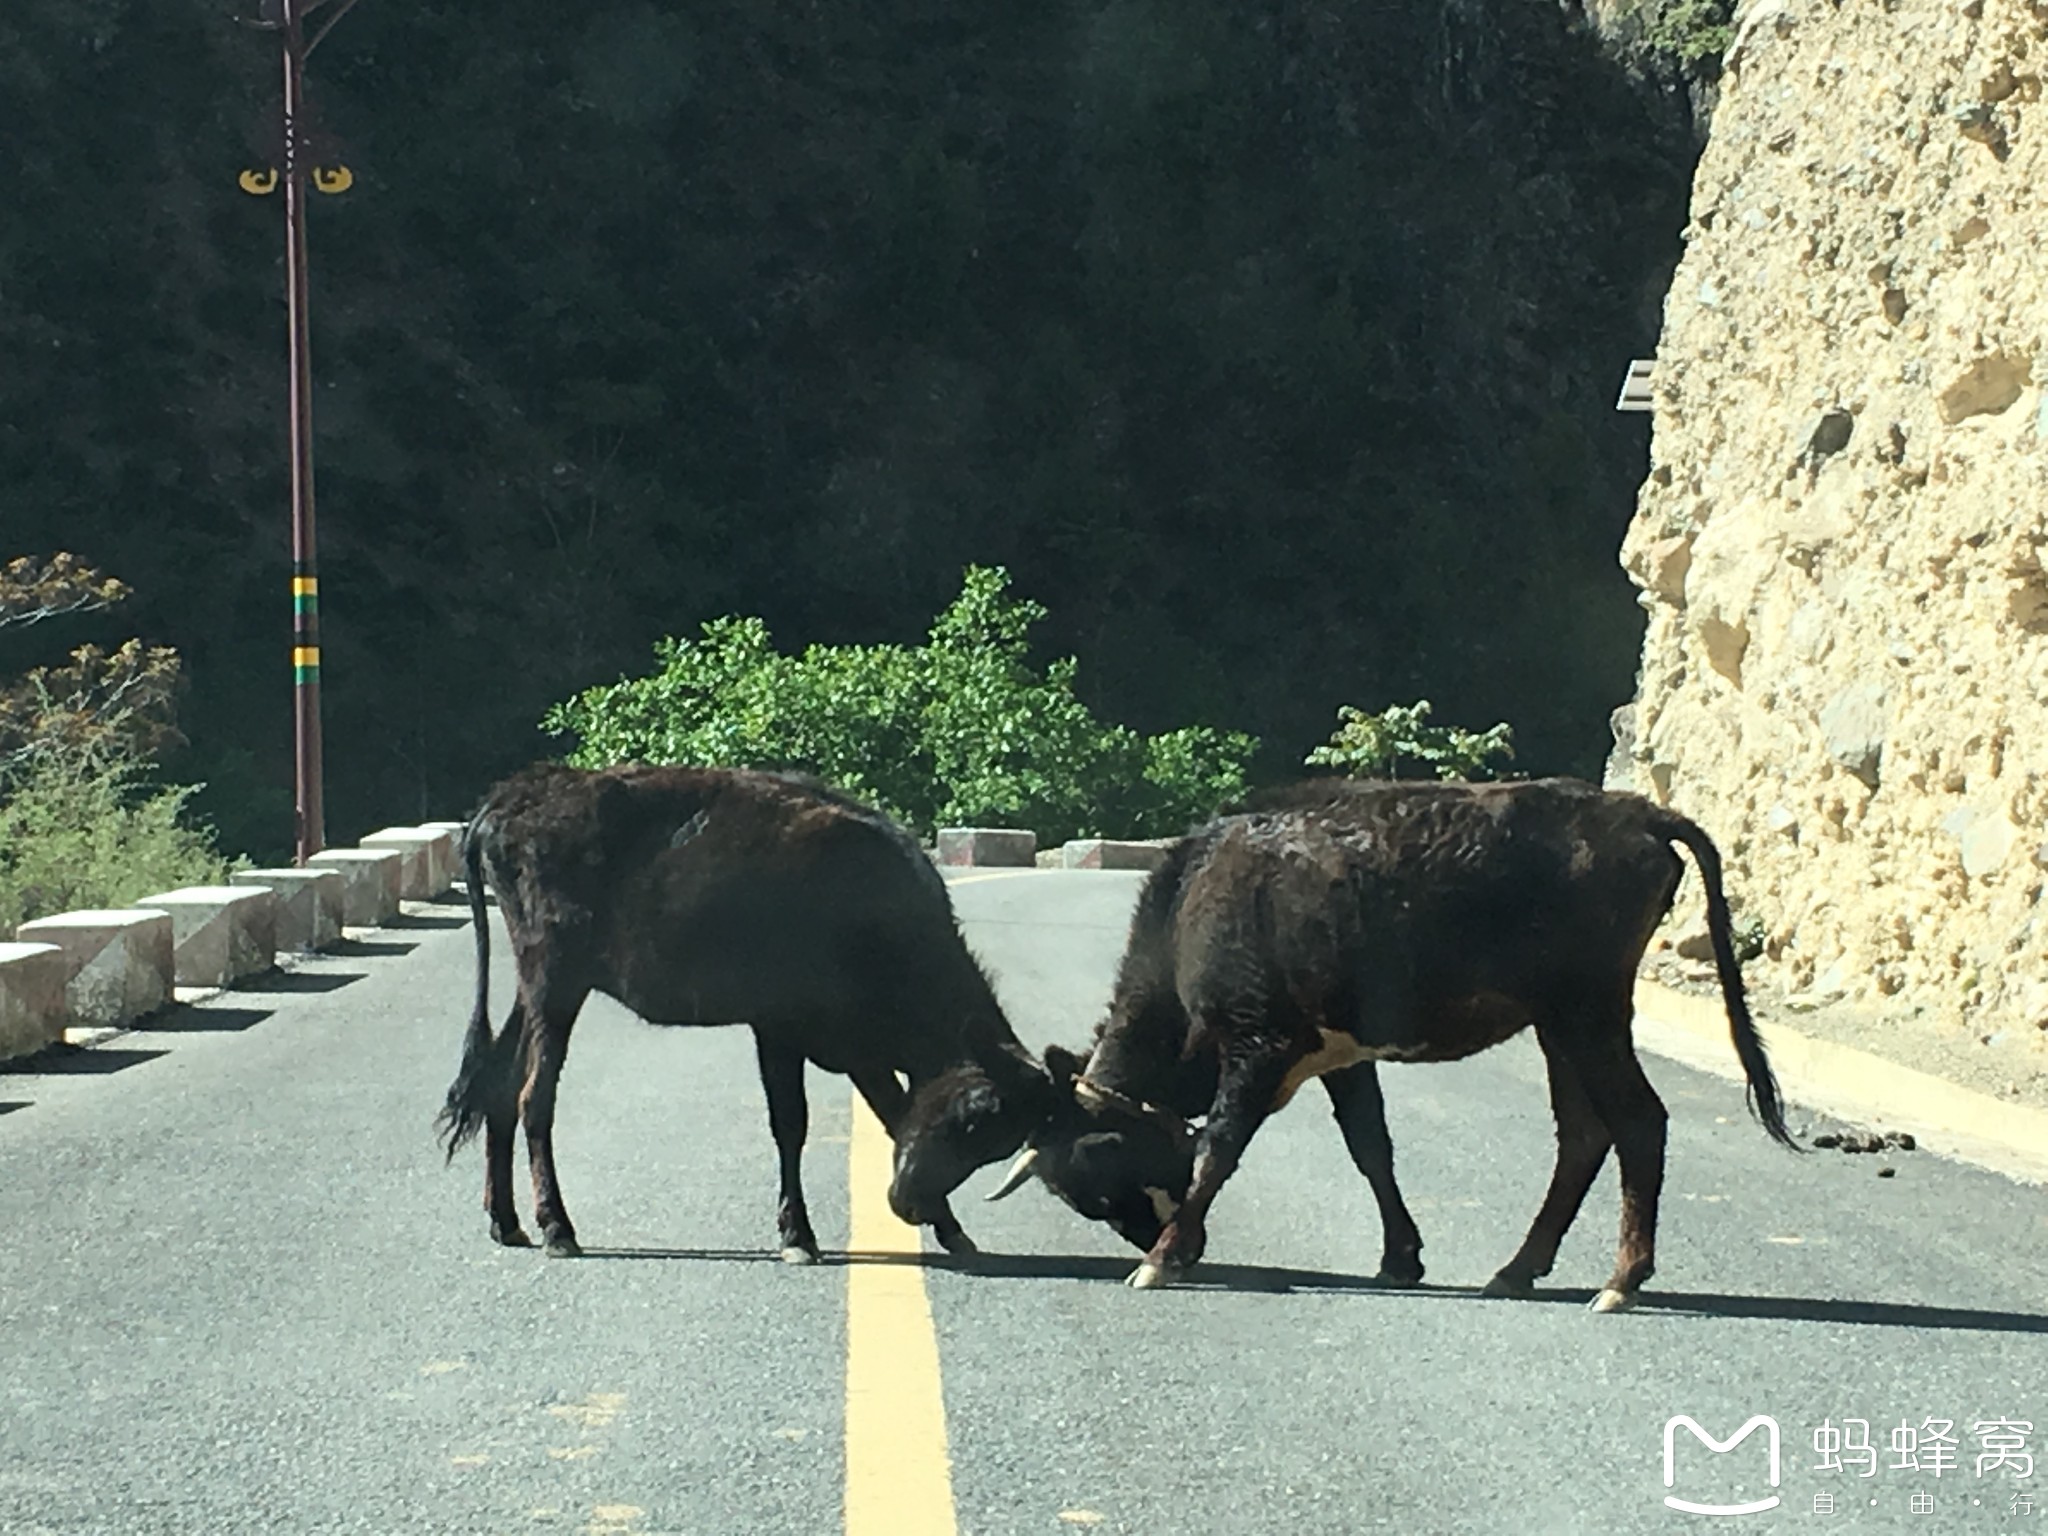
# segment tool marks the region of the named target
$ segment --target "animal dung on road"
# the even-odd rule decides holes
[[[1813,1137],[1810,1144],[1818,1149],[1837,1149],[1846,1154],[1878,1153],[1888,1150],[1914,1151],[1917,1146],[1916,1138],[1910,1133],[1898,1132],[1881,1133],[1848,1131],[1826,1133]]]

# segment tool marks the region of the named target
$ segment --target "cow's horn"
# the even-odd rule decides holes
[[[1035,1163],[1039,1155],[1039,1148],[1027,1147],[1012,1163],[999,1187],[983,1198],[990,1202],[1000,1200],[1015,1192],[1033,1176]]]
[[[1098,1108],[1110,1106],[1116,1102],[1107,1092],[1085,1077],[1077,1075],[1073,1080],[1073,1087],[1076,1098],[1089,1106]]]

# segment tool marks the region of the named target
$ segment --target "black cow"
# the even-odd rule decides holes
[[[880,813],[801,776],[723,769],[630,766],[590,772],[543,764],[497,785],[469,825],[465,854],[477,957],[476,997],[459,1070],[438,1121],[450,1156],[481,1127],[486,1141],[485,1205],[496,1242],[526,1246],[510,1187],[514,1118],[524,1123],[538,1224],[550,1255],[580,1252],[557,1182],[551,1141],[557,1086],[573,1025],[587,995],[601,990],[657,1025],[751,1024],[780,1165],[779,1231],[785,1259],[813,1263],[819,1254],[799,1183],[806,1128],[805,1061],[847,1075],[898,1142],[911,1104],[919,1105],[917,1157],[899,1160],[889,1199],[902,1220],[931,1226],[948,1251],[973,1252],[945,1198],[972,1169],[1012,1154],[1056,1098],[1046,1075],[1015,1038],[985,975],[962,940],[944,882],[908,833]],[[514,951],[517,996],[503,1030],[493,1037],[488,1014],[485,878],[496,895]]]
[[[1259,1125],[1312,1077],[1321,1077],[1355,1164],[1371,1183],[1382,1214],[1385,1282],[1419,1283],[1421,1238],[1398,1190],[1374,1062],[1459,1060],[1533,1026],[1548,1063],[1559,1150],[1550,1189],[1521,1248],[1488,1284],[1488,1294],[1526,1294],[1551,1262],[1611,1144],[1618,1153],[1623,1191],[1619,1257],[1596,1310],[1625,1308],[1651,1273],[1668,1115],[1637,1062],[1630,1033],[1637,966],[1683,875],[1673,842],[1691,850],[1706,888],[1710,935],[1734,1039],[1758,1117],[1774,1138],[1790,1147],[1775,1081],[1746,1006],[1715,846],[1696,824],[1641,797],[1556,779],[1491,785],[1315,780],[1207,825],[1176,845],[1142,890],[1107,1017],[1085,1060],[1053,1047],[1045,1059],[1062,1099],[992,1198],[1002,1198],[1034,1173],[1081,1214],[1108,1222],[1148,1255],[1129,1281],[1140,1288],[1168,1284],[1202,1256],[1209,1208]],[[1182,1122],[1206,1113],[1199,1136]]]

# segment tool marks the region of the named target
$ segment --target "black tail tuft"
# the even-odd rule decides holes
[[[1732,939],[1732,916],[1723,890],[1719,852],[1702,827],[1675,813],[1664,810],[1658,832],[1687,846],[1698,865],[1706,895],[1710,940],[1730,1022],[1733,1042],[1747,1081],[1749,1107],[1775,1141],[1793,1150],[1802,1150],[1785,1125],[1780,1090],[1747,1005],[1746,994]]]
[[[515,1018],[502,1035],[493,1038],[488,1011],[489,932],[482,864],[483,812],[479,812],[466,830],[464,856],[470,910],[475,936],[477,973],[473,1011],[465,1036],[459,1069],[434,1126],[445,1146],[448,1162],[477,1132],[491,1113],[510,1104],[519,1042]]]

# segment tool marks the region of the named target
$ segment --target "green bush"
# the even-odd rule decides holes
[[[1733,37],[1733,0],[1672,0],[1651,7],[1642,33],[1648,45],[1687,64],[1724,53]]]
[[[210,832],[185,824],[184,807],[197,786],[158,787],[146,781],[143,765],[133,759],[99,754],[46,752],[19,760],[0,781],[0,933],[11,933],[16,924],[66,910],[126,906],[143,895],[187,885],[221,883],[231,867],[215,850]]]
[[[72,649],[67,660],[0,680],[0,936],[26,920],[78,908],[125,906],[141,896],[182,885],[219,882],[230,867],[216,851],[212,831],[191,825],[185,803],[200,787],[164,787],[149,777],[158,752],[177,743],[173,704],[181,674],[176,652],[130,640],[109,652],[89,643]],[[19,557],[0,565],[0,631],[26,632],[39,625],[112,608],[130,595],[127,587],[68,552],[47,558]]]
[[[1490,759],[1513,757],[1511,728],[1502,722],[1481,733],[1426,724],[1432,708],[1428,700],[1420,700],[1409,706],[1394,705],[1373,716],[1350,706],[1339,706],[1339,727],[1329,741],[1311,751],[1305,760],[1307,766],[1330,766],[1356,777],[1396,778],[1409,761],[1434,771],[1440,780],[1493,778]]]
[[[1030,827],[1048,842],[1076,836],[1146,836],[1175,834],[1246,789],[1245,769],[1258,744],[1247,735],[1194,726],[1147,738],[1123,726],[1099,722],[1073,689],[1079,664],[1069,656],[1037,673],[1030,663],[1028,633],[1047,610],[1033,601],[1007,596],[1008,574],[1001,568],[969,567],[960,596],[935,620],[926,645],[813,646],[797,656],[778,652],[760,618],[731,616],[706,622],[697,641],[669,638],[657,644],[654,673],[587,690],[547,712],[544,727],[578,738],[570,762],[590,768],[625,761],[803,769],[873,802],[917,828],[995,823]]]

